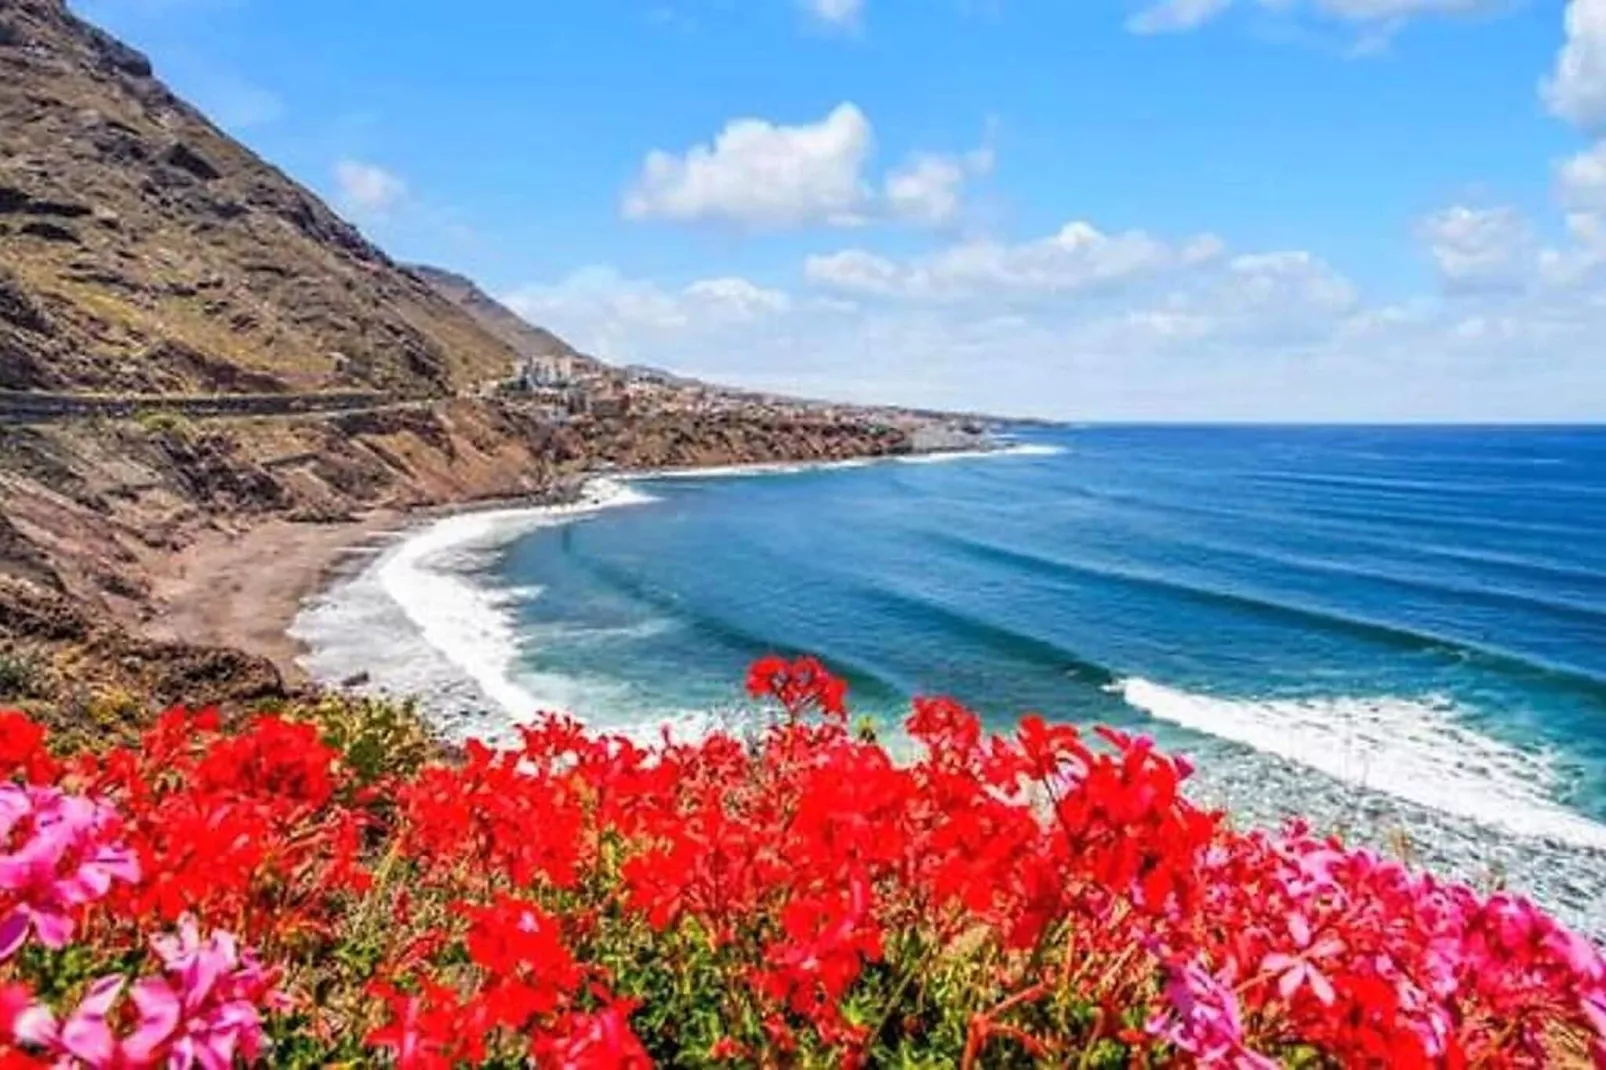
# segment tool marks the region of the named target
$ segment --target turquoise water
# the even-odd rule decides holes
[[[375,680],[427,694],[459,730],[495,733],[516,709],[563,705],[602,725],[648,733],[665,720],[687,733],[742,718],[738,688],[746,662],[765,651],[818,653],[848,677],[857,706],[893,724],[909,694],[942,691],[970,703],[1001,729],[1027,709],[1065,720],[1113,722],[1149,733],[1200,762],[1199,793],[1256,822],[1300,811],[1361,838],[1408,834],[1423,858],[1479,879],[1497,872],[1598,933],[1606,930],[1606,431],[1565,429],[1269,429],[1095,428],[1030,435],[1009,455],[827,469],[649,479],[602,490],[618,504],[561,518],[512,513],[466,520],[414,539],[410,560],[391,556],[308,614],[314,668],[328,675],[378,656],[351,635],[384,635],[394,670]],[[398,638],[410,626],[427,640],[416,650]]]

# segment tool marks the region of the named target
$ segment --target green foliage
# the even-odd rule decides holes
[[[72,944],[57,950],[48,949],[37,943],[29,943],[17,955],[16,975],[29,983],[34,992],[44,998],[56,1000],[79,991],[93,981],[110,973],[134,972],[144,957],[143,949],[125,949],[111,956],[83,944]]]
[[[21,698],[31,696],[38,685],[39,673],[34,663],[22,654],[10,652],[0,652],[0,698]]]
[[[443,747],[419,714],[415,702],[328,692],[314,704],[289,711],[289,717],[316,725],[325,744],[339,751],[362,784],[369,784],[388,776],[408,777],[428,762],[441,757]]]
[[[138,413],[134,418],[135,422],[147,431],[156,434],[163,434],[186,442],[195,436],[195,428],[193,423],[189,418],[178,412],[169,410],[151,410]]]

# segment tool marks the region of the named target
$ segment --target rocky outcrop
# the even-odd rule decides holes
[[[161,629],[161,580],[175,553],[264,524],[325,523],[370,512],[558,494],[601,465],[633,469],[787,460],[827,460],[907,451],[908,432],[877,415],[749,399],[661,374],[643,396],[641,378],[607,366],[519,318],[460,275],[398,265],[314,196],[226,136],[154,78],[149,58],[72,16],[60,0],[0,0],[0,651],[35,699],[84,723],[103,724],[119,693],[194,703],[259,703],[285,694],[274,665],[239,651],[171,641],[203,634]],[[563,355],[609,405],[574,405],[588,412],[629,410],[629,417],[571,416],[528,398],[480,399],[481,386],[508,378],[520,357]]]
[[[40,674],[50,682],[40,689],[54,708],[81,706],[89,693],[111,687],[169,702],[248,704],[284,694],[283,681],[270,663],[237,651],[149,640],[144,632],[161,621],[162,606],[153,592],[167,560],[205,532],[236,531],[270,520],[327,523],[379,509],[398,510],[562,494],[588,472],[604,467],[636,469],[793,460],[827,460],[907,451],[908,434],[895,427],[803,410],[760,417],[647,411],[627,418],[553,421],[540,407],[514,400],[459,400],[431,406],[293,419],[188,425],[168,420],[79,422],[0,428],[0,652],[19,651],[39,663],[72,668]]]
[[[0,512],[0,577],[23,581],[51,593],[60,594],[64,592],[62,581],[50,565],[45,553],[21,533],[8,517]]]
[[[508,374],[516,358],[511,347],[413,272],[401,268],[307,190],[232,140],[154,78],[149,58],[77,18],[55,0],[0,0],[0,266],[0,387],[139,392],[307,390],[357,386],[413,395],[442,395]]]
[[[108,711],[125,720],[130,729],[156,709],[172,706],[243,708],[286,699],[290,694],[277,668],[269,660],[234,649],[149,641],[116,621],[97,620],[69,598],[0,576],[0,659],[28,666],[27,694],[0,696],[9,701],[21,700],[50,724],[71,730],[116,730],[105,723]]]

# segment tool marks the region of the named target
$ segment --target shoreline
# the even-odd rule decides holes
[[[897,463],[938,463],[963,456],[904,455],[865,461],[596,472],[572,481],[562,493],[381,512],[334,525],[298,525],[278,520],[233,538],[219,533],[186,556],[189,598],[233,602],[249,610],[257,642],[268,642],[287,681],[336,689],[435,696],[431,720],[445,735],[491,738],[513,709],[592,709],[562,702],[561,682],[518,680],[502,670],[513,649],[508,630],[483,612],[498,603],[473,597],[472,576],[461,570],[485,544],[533,523],[562,523],[565,512],[583,514],[605,505],[588,496],[610,483],[635,485],[679,478],[740,478]],[[1410,830],[1417,856],[1471,879],[1495,870],[1515,875],[1523,887],[1592,932],[1605,923],[1587,905],[1590,860],[1602,857],[1594,828],[1511,825],[1505,820],[1367,781],[1234,729],[1224,732],[1220,716],[1263,718],[1268,710],[1199,693],[1168,690],[1140,678],[1125,680],[1127,704],[1166,725],[1211,737],[1214,759],[1195,787],[1214,803],[1264,825],[1284,816],[1276,799],[1299,788],[1315,791],[1309,813],[1328,827],[1347,827],[1357,806],[1389,817],[1367,821]],[[313,649],[330,649],[336,656],[300,663],[310,649],[287,631],[303,617],[321,613],[322,593],[333,593],[340,625],[359,637],[354,647],[325,646],[318,631],[307,633]],[[271,606],[251,604],[250,584],[208,585],[205,567],[260,571],[287,589]],[[462,681],[440,689],[410,687],[413,678],[433,684],[444,672]],[[1540,841],[1556,848],[1531,864],[1524,852]],[[397,582],[417,595],[398,601],[385,595]],[[469,619],[486,625],[439,640]],[[1286,787],[1267,795],[1248,786],[1262,782]],[[413,622],[393,646],[391,626],[404,627],[403,617]],[[381,600],[387,608],[377,616],[366,611]],[[350,678],[372,667],[372,681]],[[318,529],[300,539],[295,527]],[[1219,723],[1194,723],[1202,713]],[[611,732],[634,730],[607,722]],[[1291,712],[1314,717],[1303,705]]]
[[[307,645],[292,633],[293,625],[310,600],[361,569],[409,532],[447,517],[506,509],[560,506],[575,499],[596,476],[587,476],[542,495],[499,498],[407,508],[385,507],[334,522],[295,521],[276,516],[240,530],[205,529],[156,575],[152,595],[158,606],[143,632],[152,639],[231,648],[269,659],[289,688],[316,684],[300,663]]]
[[[240,530],[207,529],[168,562],[156,577],[152,593],[158,607],[143,630],[152,639],[234,648],[270,660],[288,687],[319,684],[300,664],[309,647],[291,631],[308,603],[409,535],[445,518],[508,510],[537,510],[575,504],[599,480],[635,481],[661,479],[759,477],[891,463],[934,463],[980,459],[1005,453],[1033,451],[1036,447],[1003,442],[981,448],[936,450],[820,461],[808,460],[630,470],[594,470],[567,480],[546,494],[485,499],[408,508],[381,508],[336,522],[298,522],[276,516]]]
[[[145,631],[153,639],[238,649],[270,660],[289,687],[311,682],[297,662],[305,648],[288,631],[306,601],[331,584],[358,559],[366,561],[380,548],[368,543],[392,537],[406,524],[409,514],[398,510],[381,510],[349,520],[330,523],[307,523],[275,518],[236,532],[208,528],[174,558],[157,577],[152,593],[160,608]]]

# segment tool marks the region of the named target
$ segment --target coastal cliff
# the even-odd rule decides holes
[[[932,421],[896,412],[799,403],[618,370],[516,316],[460,274],[397,263],[311,193],[225,134],[160,82],[145,56],[71,14],[60,0],[0,0],[0,386],[12,403],[0,408],[0,699],[78,723],[138,719],[138,704],[260,702],[284,696],[291,667],[283,645],[259,641],[261,629],[214,627],[203,603],[226,600],[241,586],[239,559],[199,553],[271,529],[283,543],[319,542],[326,565],[349,537],[417,510],[504,499],[547,500],[567,494],[588,471],[828,459],[907,452]],[[502,389],[528,361],[557,356],[575,383],[539,396]],[[269,546],[251,564],[256,580],[293,593],[305,584]],[[314,528],[319,540],[282,533]]]
[[[82,712],[101,693],[149,694],[158,702],[248,702],[284,695],[286,665],[247,652],[192,647],[184,639],[228,640],[228,634],[194,635],[172,625],[174,564],[196,543],[237,541],[268,524],[323,528],[330,552],[338,552],[342,530],[359,531],[364,517],[400,523],[411,510],[512,499],[542,501],[567,495],[585,474],[605,466],[634,469],[791,460],[829,460],[908,451],[905,432],[831,417],[656,414],[554,423],[517,401],[455,400],[425,409],[376,411],[296,420],[183,421],[156,420],[0,428],[0,654],[30,665],[28,685],[0,698]],[[184,584],[188,603],[226,602],[238,579],[216,574]],[[293,588],[270,549],[258,563],[272,582]]]

